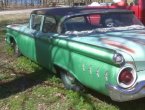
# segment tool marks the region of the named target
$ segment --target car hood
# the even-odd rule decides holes
[[[89,44],[103,47],[115,50],[120,53],[124,56],[126,62],[133,63],[136,67],[138,71],[141,70],[145,70],[145,30],[130,30],[130,31],[112,32],[100,33],[84,36],[78,37],[80,36],[71,38],[72,40],[80,42]]]

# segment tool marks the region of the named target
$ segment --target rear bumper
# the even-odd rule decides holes
[[[132,100],[137,99],[143,97],[145,97],[145,81],[140,81],[142,82],[138,82],[133,88],[129,89],[124,89],[118,86],[107,85],[107,87],[109,91],[109,96],[110,96],[112,100],[120,102]]]

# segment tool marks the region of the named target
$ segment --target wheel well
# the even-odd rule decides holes
[[[67,71],[57,65],[54,65],[54,67],[55,73],[60,74],[61,71]]]
[[[55,72],[53,73],[56,73],[59,77],[61,73],[69,73],[70,75],[70,72],[62,67],[59,66],[54,64],[54,68]],[[75,79],[77,78],[71,74]]]
[[[81,91],[85,88],[84,87],[81,82],[77,79],[76,78],[76,77],[69,73],[68,72],[68,71],[61,67],[57,65],[54,65],[54,67],[56,71],[56,73],[59,73],[57,75],[61,78],[64,85],[66,89],[77,91]]]
[[[16,43],[13,37],[10,36],[10,43]]]

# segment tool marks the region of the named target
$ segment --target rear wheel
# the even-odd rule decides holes
[[[82,91],[83,90],[83,86],[69,73],[65,72],[61,72],[61,78],[66,89],[71,90],[78,91]]]

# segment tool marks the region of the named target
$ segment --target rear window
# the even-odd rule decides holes
[[[63,22],[62,33],[67,33],[83,31],[90,31],[90,30],[92,31],[97,29],[99,30],[103,30],[104,28],[104,30],[108,29],[110,30],[114,30],[119,29],[117,28],[123,29],[123,27],[134,26],[133,28],[137,26],[143,26],[141,22],[135,17],[133,13],[122,12],[122,13],[113,12],[111,13],[102,13],[82,15],[71,17],[65,20],[64,24]]]

